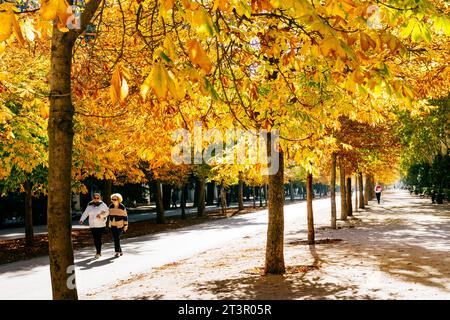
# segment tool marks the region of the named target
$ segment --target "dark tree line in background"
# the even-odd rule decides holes
[[[406,113],[400,113],[401,125],[399,131],[399,136],[405,148],[402,157],[402,165],[405,173],[402,180],[411,192],[417,195],[422,195],[431,197],[433,203],[443,203],[444,200],[450,201],[450,119],[450,96],[437,100],[431,100],[430,104],[436,106],[427,117],[414,117]]]

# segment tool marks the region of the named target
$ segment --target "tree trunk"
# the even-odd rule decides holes
[[[186,219],[186,212],[185,214],[186,204],[187,194],[188,190],[187,189],[187,185],[185,185],[182,187],[181,198],[181,219]]]
[[[197,216],[200,217],[204,216],[205,214],[205,179],[204,177],[200,177],[199,180],[199,192],[198,199]]]
[[[281,274],[285,272],[284,253],[284,162],[282,149],[278,151],[279,160],[279,168],[277,172],[268,176],[269,186],[268,195],[269,199],[268,204],[268,226],[265,263],[265,274]],[[274,151],[272,147],[272,137],[271,133],[268,133],[267,146],[267,152],[269,160]]]
[[[252,187],[253,199],[253,208],[256,208],[256,187],[254,186]]]
[[[354,211],[357,212],[358,210],[358,175],[355,175],[355,183],[354,187],[355,193],[355,207]]]
[[[346,191],[345,174],[345,170],[342,164],[340,166],[340,186],[341,206],[341,220],[346,220],[347,218],[348,211],[347,206]]]
[[[315,232],[314,228],[313,211],[313,207],[312,203],[313,197],[312,198],[313,192],[313,177],[312,173],[309,173],[307,177],[307,212],[308,234],[308,244],[312,245],[315,244]]]
[[[369,190],[370,186],[369,177],[370,176],[366,175],[365,178],[364,196],[364,205],[368,205],[369,197]]]
[[[370,194],[369,200],[373,200],[375,197],[374,186],[375,188],[375,183],[373,175],[370,175],[370,183],[369,196]]]
[[[111,203],[111,199],[112,191],[113,181],[109,179],[105,181],[105,185],[104,196],[102,197],[103,201],[104,202],[108,205],[112,204]]]
[[[351,180],[351,176],[349,177],[347,177],[346,187],[347,209],[347,216],[351,216],[353,215],[352,208],[351,189],[351,184],[352,186]]]
[[[294,198],[294,183],[291,179],[291,181],[289,181],[290,193],[290,200],[292,201],[296,200]]]
[[[171,193],[172,187],[169,185],[162,183],[162,201],[164,210],[169,210],[171,207]]]
[[[266,183],[264,186],[264,195],[265,205],[267,208],[268,202],[268,186]]]
[[[331,193],[331,226],[332,230],[337,228],[336,219],[336,171],[336,154],[334,153],[332,154],[331,173],[331,179],[330,183]]]
[[[264,206],[263,205],[262,198],[263,191],[263,187],[261,185],[259,188],[259,193],[260,207]]]
[[[195,181],[194,188],[194,192],[193,207],[197,207],[198,209],[199,200],[200,186],[200,182],[198,177],[194,176],[194,183]]]
[[[206,204],[209,205],[214,205],[215,196],[214,198],[215,183],[213,182],[209,182],[211,183],[207,183],[206,187],[207,191]]]
[[[239,172],[238,192],[238,209],[239,211],[244,210],[243,197],[243,185],[244,185],[243,181],[242,172]]]
[[[32,246],[34,243],[33,221],[32,212],[32,183],[28,180],[27,180],[24,185],[25,191],[25,242],[26,246]]]
[[[227,202],[226,201],[226,193],[225,189],[223,185],[221,185],[220,195],[220,199],[222,214],[225,215],[226,215]]]
[[[48,205],[47,214],[50,269],[53,299],[78,299],[75,277],[74,259],[71,232],[71,174],[73,137],[74,133],[73,126],[73,118],[74,110],[71,95],[71,73],[72,51],[76,38],[83,32],[98,8],[101,0],[91,0],[86,5],[81,17],[81,30],[73,30],[64,33],[58,30],[55,23],[53,27],[51,49],[50,92],[50,110],[47,129],[49,145],[48,150],[49,163],[48,178]]]
[[[364,197],[365,191],[363,188],[363,177],[362,173],[359,173],[359,177],[358,181],[359,185],[359,208],[364,209],[365,207],[365,201]]]
[[[160,181],[158,180],[156,180],[156,205],[156,209],[157,213],[156,222],[159,224],[164,224],[165,222],[165,215],[163,201],[162,189],[162,185]]]
[[[73,40],[69,39],[69,34],[60,32],[54,24],[51,49],[50,102],[50,112],[48,122],[49,156],[48,187],[48,233],[50,268],[53,298],[57,300],[76,299],[78,298],[75,282],[74,259],[71,232],[71,171],[72,165],[73,123],[74,108],[72,104],[71,93],[71,69]]]

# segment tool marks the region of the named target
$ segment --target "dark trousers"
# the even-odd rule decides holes
[[[380,204],[381,194],[381,192],[377,192],[376,195],[377,200],[378,204]]]
[[[96,253],[99,254],[101,254],[102,241],[102,235],[105,231],[105,228],[91,228],[91,230],[94,240],[94,244],[96,249]]]
[[[120,235],[122,234],[123,228],[118,228],[114,226],[112,226],[111,229],[114,241],[115,251],[116,252],[122,252],[120,244]]]

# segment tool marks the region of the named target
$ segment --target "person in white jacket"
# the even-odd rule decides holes
[[[80,219],[80,224],[82,224],[86,218],[89,218],[89,226],[91,230],[94,240],[96,251],[95,259],[98,259],[101,255],[102,239],[102,235],[105,231],[107,218],[109,214],[109,209],[107,205],[102,201],[99,193],[95,193],[93,196],[93,200],[89,203],[86,209],[82,215]]]

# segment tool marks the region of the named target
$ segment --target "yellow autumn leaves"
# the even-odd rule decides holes
[[[66,20],[69,15],[67,11],[68,5],[68,3],[64,0],[43,0],[41,4],[40,15],[43,20],[53,20],[57,17],[64,21]]]
[[[18,41],[23,45],[27,42],[23,35],[15,14],[17,10],[14,3],[1,3],[0,8],[0,52],[4,51],[5,44],[3,42],[11,37],[13,33],[16,35]],[[58,17],[58,21],[57,25],[60,31],[65,32],[69,31],[66,25],[68,18],[73,14],[66,0],[41,0],[41,7],[39,11],[41,19],[44,21],[52,21]],[[25,34],[28,40],[33,41],[35,37],[35,33],[40,33],[29,24],[24,26],[25,28]]]
[[[179,77],[176,77],[173,72],[169,71],[165,66],[163,62],[160,61],[154,65],[150,73],[144,82],[141,88],[141,96],[145,99],[151,89],[158,99],[162,100],[166,99],[169,92],[172,97],[179,100],[183,99],[185,95],[185,91],[183,86],[180,82]],[[212,63],[208,55],[201,45],[199,41],[195,40],[188,40],[187,45],[188,53],[190,61],[201,69],[204,73],[209,74],[212,69]],[[197,76],[192,76],[193,80],[198,80],[199,76],[197,73]]]
[[[68,19],[72,14],[72,12],[66,0],[42,0],[41,4],[40,15],[42,20],[48,21],[52,21],[58,18],[57,26],[60,31],[65,32],[69,31],[66,24]]]
[[[151,90],[156,97],[160,100],[166,100],[170,96],[178,101],[185,97],[185,87],[181,82],[181,78],[175,75],[172,71],[168,70],[162,61],[160,61],[154,64],[150,72],[141,87],[141,96],[145,99]],[[112,103],[121,102],[127,97],[129,91],[128,82],[130,75],[126,68],[119,64],[113,73],[111,81],[110,94]],[[212,63],[205,51],[201,47],[198,41],[192,39],[188,45],[190,58],[192,63],[199,66],[205,73],[210,73],[212,68]],[[192,68],[188,69],[191,80],[196,81],[200,81],[201,77],[197,71]],[[202,86],[200,89],[204,89]]]
[[[113,73],[111,81],[110,94],[112,102],[115,103],[119,101],[123,101],[128,94],[129,89],[127,80],[130,80],[130,75],[127,69],[120,65],[119,64]]]
[[[16,34],[17,38],[21,44],[25,44],[25,40],[22,34],[20,27],[16,18],[14,14],[14,10],[15,8],[13,3],[4,3],[0,5],[0,42],[7,40],[11,36],[13,32]]]
[[[205,73],[209,74],[211,71],[212,67],[212,63],[207,54],[200,44],[197,40],[191,40],[187,42],[187,46],[189,51],[189,57],[192,63],[199,66]]]
[[[141,88],[141,96],[145,99],[150,89],[151,89],[158,99],[163,100],[167,98],[169,92],[173,98],[180,100],[184,98],[184,88],[180,84],[177,78],[174,74],[166,69],[162,62],[160,62],[154,65],[149,75],[144,82]]]

